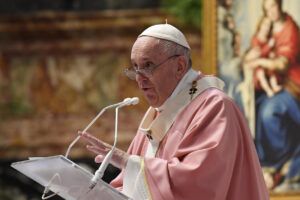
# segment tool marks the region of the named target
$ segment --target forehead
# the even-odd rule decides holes
[[[161,50],[160,46],[159,39],[151,37],[145,36],[141,37],[139,37],[135,42],[132,48],[131,55],[131,57],[142,56],[152,56],[159,55]]]
[[[269,8],[275,5],[277,5],[277,1],[275,0],[265,0],[264,2],[264,6],[265,8]]]

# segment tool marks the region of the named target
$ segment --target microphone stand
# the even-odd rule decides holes
[[[111,149],[106,155],[97,171],[96,170],[95,174],[91,180],[91,184],[89,188],[92,189],[93,189],[99,180],[100,179],[103,177],[104,173],[108,166],[112,157],[117,143],[118,133],[118,111],[121,106],[117,106],[115,110],[115,128],[114,137],[114,141],[113,145]]]
[[[111,149],[106,155],[97,171],[95,173],[92,179],[91,180],[91,184],[89,187],[90,190],[92,190],[100,179],[103,177],[105,171],[108,166],[113,155],[114,151],[116,147],[118,134],[118,112],[119,108],[130,105],[136,105],[139,101],[140,100],[136,97],[130,99],[129,100],[122,103],[116,107],[115,112],[115,126],[114,141],[113,145]]]
[[[123,101],[116,104],[114,104],[107,106],[101,110],[93,120],[88,124],[86,128],[82,131],[83,133],[87,131],[96,121],[106,110],[114,107],[119,106],[125,103],[126,102],[130,101],[133,98],[127,98],[123,100]],[[72,142],[69,146],[66,152],[65,157],[68,158],[71,148],[76,144],[74,143],[77,143],[81,136],[77,136]]]

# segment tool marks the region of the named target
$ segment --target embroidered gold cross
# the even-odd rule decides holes
[[[146,135],[149,140],[152,140],[153,139],[152,135],[152,131],[150,130],[148,130]]]
[[[190,97],[191,101],[193,99],[193,95],[196,93],[197,89],[197,81],[193,81],[192,83],[192,87],[190,88],[189,93],[191,95],[191,99]]]

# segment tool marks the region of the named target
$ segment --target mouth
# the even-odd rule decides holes
[[[150,90],[152,88],[143,87],[142,89],[141,87],[142,91],[146,92]]]
[[[154,89],[154,87],[148,85],[144,85],[140,87],[140,89],[143,93],[148,94],[152,93]]]
[[[154,87],[149,84],[145,83],[142,83],[138,84],[140,90],[144,92],[148,92],[153,89],[153,88]]]
[[[146,85],[147,84],[140,84],[139,86],[140,90],[145,91],[149,91],[147,90],[151,89],[151,87]]]

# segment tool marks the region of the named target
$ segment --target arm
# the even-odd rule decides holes
[[[283,72],[287,70],[288,66],[288,60],[286,57],[282,56],[275,58],[272,59],[268,58],[259,58],[254,60],[247,63],[249,67],[254,68],[258,67],[259,66],[266,69],[270,70]]]
[[[259,58],[261,56],[261,52],[259,47],[253,47],[249,49],[246,53],[244,57],[244,61],[247,62],[248,62],[255,59]]]

